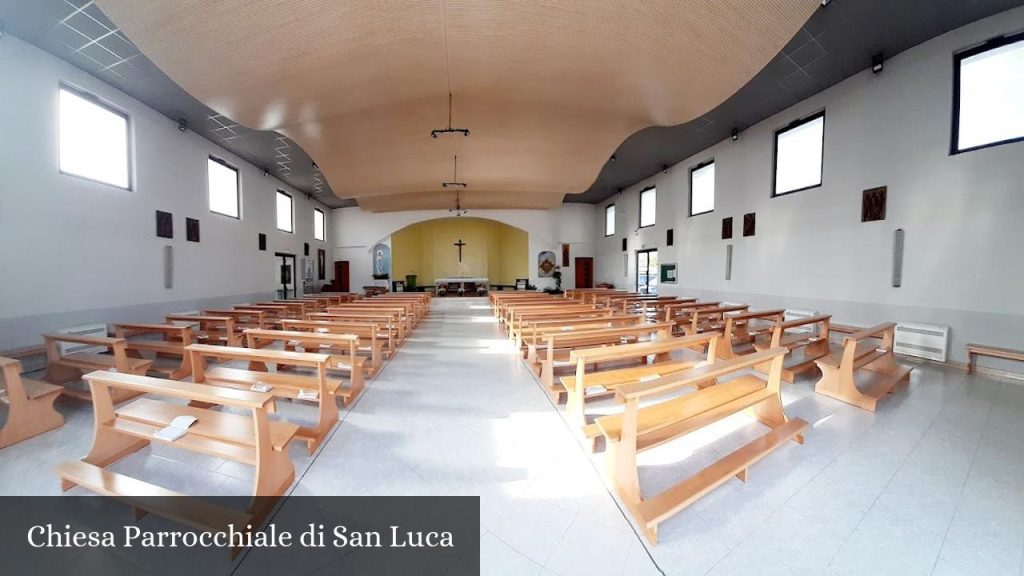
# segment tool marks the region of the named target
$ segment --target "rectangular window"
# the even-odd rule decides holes
[[[238,170],[230,166],[224,162],[211,156],[208,160],[208,171],[209,205],[212,212],[236,218],[240,217],[239,204],[239,177]]]
[[[954,109],[952,154],[1012,142],[1024,140],[1024,33],[998,39],[954,56]]]
[[[615,235],[615,205],[611,204],[605,208],[605,235],[606,237]]]
[[[314,239],[321,241],[326,241],[325,228],[325,217],[324,212],[319,209],[314,209]]]
[[[293,202],[292,197],[283,191],[278,190],[276,197],[276,211],[277,229],[291,233],[294,231],[293,222]]]
[[[775,137],[774,196],[800,191],[821,186],[822,179],[824,131],[825,112],[821,112],[808,118],[796,121],[789,126],[776,132]]]
[[[712,160],[694,167],[690,172],[690,216],[713,212],[714,208],[715,184],[715,164]]]
[[[640,228],[654,225],[656,221],[656,188],[650,188],[640,192]]]
[[[128,115],[100,102],[94,97],[62,86],[59,90],[59,165],[62,173],[81,177],[125,189],[130,189]]]

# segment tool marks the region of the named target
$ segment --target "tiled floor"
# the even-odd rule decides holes
[[[1024,575],[1024,386],[918,366],[909,389],[887,400],[874,415],[814,394],[809,380],[784,387],[787,412],[813,423],[804,446],[789,444],[751,469],[748,484],[733,480],[660,526],[660,544],[651,548],[638,536],[601,479],[602,454],[588,455],[494,324],[484,299],[435,299],[432,312],[349,412],[319,453],[310,458],[298,445],[290,452],[298,467],[294,494],[481,495],[482,574],[653,574],[964,575]],[[57,494],[58,483],[48,470],[60,460],[82,456],[90,442],[92,413],[86,405],[60,404],[68,422],[63,429],[0,451],[0,494]],[[119,463],[116,468],[189,494],[244,494],[250,489],[248,469],[230,463],[160,447],[146,450]],[[658,491],[762,431],[760,425],[738,415],[712,428],[641,455],[641,483],[648,492]],[[110,573],[138,573],[137,568],[95,552],[82,559],[110,567]],[[259,556],[249,555],[238,573],[259,573]]]

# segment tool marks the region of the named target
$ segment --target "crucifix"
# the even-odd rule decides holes
[[[466,244],[460,238],[457,243],[452,244],[458,247],[459,255],[459,262],[462,262],[462,249]]]

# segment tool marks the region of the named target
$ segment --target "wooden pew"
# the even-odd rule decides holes
[[[525,357],[528,363],[532,363],[536,360],[538,347],[545,345],[547,335],[577,331],[581,331],[620,327],[639,326],[645,323],[645,317],[638,315],[614,315],[616,316],[575,318],[570,319],[562,318],[528,321],[523,328],[524,333],[521,346],[525,346]]]
[[[521,345],[523,327],[533,321],[561,319],[582,319],[609,318],[615,313],[609,309],[596,309],[574,312],[568,312],[553,308],[536,311],[524,311],[516,314],[513,323],[507,327],[508,331],[509,339],[514,341]]]
[[[809,424],[801,419],[788,419],[784,412],[780,394],[781,370],[786,349],[777,348],[671,374],[658,379],[619,386],[615,394],[625,404],[623,413],[598,417],[596,423],[587,427],[588,436],[603,436],[606,442],[606,468],[619,496],[651,544],[657,544],[659,524],[733,477],[745,482],[750,466],[791,440],[803,444],[803,433]],[[771,430],[688,478],[653,496],[645,496],[641,490],[637,464],[637,453],[660,445],[707,426],[741,411],[747,411]],[[755,375],[742,375],[712,386],[706,385],[766,362],[771,365],[767,380]],[[693,393],[679,396],[677,392],[692,387],[703,388]],[[649,404],[654,399],[670,394],[670,398]]]
[[[386,343],[384,347],[385,358],[389,358],[393,356],[402,340],[404,333],[394,314],[387,314],[360,312],[353,312],[337,313],[328,312],[307,314],[307,320],[314,321],[345,322],[371,323],[377,326]]]
[[[418,322],[417,309],[413,303],[408,303],[379,301],[374,299],[365,299],[361,301],[347,304],[337,307],[329,307],[326,312],[347,312],[352,311],[379,312],[388,313],[397,312],[399,321],[404,329],[405,334],[411,332]]]
[[[59,333],[42,334],[46,348],[47,364],[44,380],[52,384],[65,384],[81,380],[83,373],[99,370],[111,370],[125,374],[145,375],[151,366],[151,360],[128,357],[126,340],[122,338],[98,337]],[[85,345],[91,347],[103,347],[108,349],[109,354],[97,354],[89,352],[77,352],[62,354],[59,346],[61,342]],[[85,400],[91,399],[87,390],[64,387],[63,394],[70,397]],[[118,389],[114,402],[122,402],[132,397],[131,391]]]
[[[209,316],[226,316],[234,319],[234,330],[239,334],[246,329],[253,328],[267,328],[266,312],[261,310],[215,309],[204,309],[203,314]]]
[[[755,339],[770,334],[775,323],[784,321],[785,310],[781,309],[768,310],[749,312],[738,314],[729,314],[725,316],[725,323],[722,331],[723,337],[719,353],[719,357],[723,359],[730,359],[740,355],[738,345],[752,344]],[[750,325],[755,321],[767,321],[772,323],[766,327],[755,328]],[[751,349],[743,353],[749,353],[755,350]]]
[[[829,338],[831,315],[819,315],[776,323],[772,328],[772,334],[769,342],[754,342],[754,348],[759,351],[779,347],[788,349],[787,360],[782,369],[782,381],[793,384],[797,375],[813,370],[817,360],[826,356],[831,352]],[[767,373],[769,365],[765,364],[757,368],[761,373]],[[800,351],[801,356],[796,358],[795,351]]]
[[[192,325],[198,327],[192,332],[197,342],[206,344],[213,343],[229,346],[241,346],[241,337],[235,326],[235,321],[232,317],[220,316],[177,314],[170,314],[165,316],[165,322],[172,325],[176,323]]]
[[[412,327],[411,319],[404,308],[392,307],[356,307],[349,304],[341,307],[329,307],[327,312],[323,314],[341,315],[337,317],[355,318],[362,317],[379,319],[383,317],[389,321],[389,328],[397,329],[398,342],[403,343]],[[306,317],[311,318],[315,315],[311,314]]]
[[[149,372],[154,372],[173,380],[180,380],[192,374],[188,355],[185,351],[185,347],[193,343],[192,326],[180,326],[165,324],[136,324],[120,323],[113,325],[115,336],[126,340],[126,346],[129,356],[133,358],[143,358],[142,352],[154,353],[157,358],[169,356],[180,358],[178,367],[155,366],[155,361],[149,368]],[[145,335],[151,336],[156,335],[161,338],[132,339],[133,337]]]
[[[721,336],[713,332],[693,336],[677,337],[656,341],[572,350],[569,361],[576,366],[575,376],[562,376],[560,381],[567,395],[566,416],[571,426],[582,432],[586,424],[585,404],[587,399],[614,394],[619,387],[629,384],[654,379],[707,363],[712,363],[717,359],[716,351],[720,345]],[[600,371],[588,371],[587,366],[603,363],[619,363],[645,360],[653,355],[654,363]],[[670,353],[694,349],[696,347],[709,349],[705,360],[673,360]],[[713,381],[704,381],[703,385],[712,385]]]
[[[884,323],[844,337],[843,349],[816,360],[823,375],[814,388],[816,392],[859,407],[874,412],[879,399],[892,392],[898,385],[909,383],[911,368],[897,364],[894,359],[893,350],[895,323]]]
[[[984,356],[1009,360],[1020,361],[1024,361],[1024,351],[978,344],[974,344],[968,343],[965,348],[967,357],[967,361],[965,367],[967,374],[971,374],[974,369],[974,365],[976,356]]]
[[[280,320],[295,317],[292,312],[293,309],[286,305],[270,303],[246,303],[233,305],[233,308],[237,310],[257,310],[265,312],[265,320],[269,327],[280,326]]]
[[[276,342],[283,342],[285,351],[295,351],[295,347],[302,347],[304,352],[329,354],[328,369],[347,372],[350,376],[351,386],[337,389],[336,396],[341,397],[345,407],[350,406],[358,397],[364,386],[364,357],[358,355],[359,337],[351,334],[338,334],[303,331],[249,329],[245,332],[247,340],[247,347],[253,349],[263,348]],[[249,370],[266,371],[265,364],[258,362],[250,362]]]
[[[691,311],[689,315],[689,322],[682,327],[684,335],[690,335],[699,334],[708,331],[722,331],[724,328],[725,318],[727,314],[734,313],[744,313],[748,311],[749,306],[745,304],[734,305],[696,308]]]
[[[21,362],[15,359],[0,356],[0,373],[3,377],[3,385],[0,389],[0,402],[8,405],[8,413],[6,421],[0,431],[0,449],[63,426],[64,417],[53,408],[53,403],[63,391],[62,387],[21,376],[22,366]]]
[[[539,304],[533,303],[525,305],[517,305],[507,307],[504,314],[504,321],[502,325],[507,331],[515,325],[519,316],[546,312],[550,312],[562,315],[585,314],[598,309],[595,305],[569,304],[562,301],[558,302]]]
[[[373,377],[382,367],[384,355],[384,345],[387,338],[386,333],[382,336],[376,323],[343,322],[336,322],[316,320],[284,320],[281,327],[285,330],[299,330],[313,332],[336,334],[351,334],[358,337],[357,352],[362,354],[370,360],[363,364],[366,371],[366,376]]]
[[[338,421],[339,413],[335,396],[342,384],[340,379],[328,377],[327,371],[330,355],[268,350],[253,350],[245,348],[193,344],[186,349],[190,352],[193,369],[193,382],[205,383],[248,391],[257,383],[267,384],[273,388],[268,392],[278,398],[297,399],[301,390],[317,391],[318,419],[315,427],[301,426],[295,435],[307,442],[308,452],[312,454]],[[221,361],[239,361],[263,363],[273,363],[279,366],[310,368],[314,370],[314,374],[299,374],[242,369],[219,366],[207,369],[206,358],[215,358]]]
[[[64,492],[78,485],[91,491],[123,501],[134,509],[136,520],[148,512],[204,530],[225,530],[230,523],[241,529],[250,524],[257,527],[270,511],[276,499],[282,496],[294,480],[294,466],[289,457],[287,446],[299,429],[296,425],[268,419],[274,397],[270,394],[118,373],[97,371],[84,376],[91,386],[95,418],[93,443],[89,453],[79,461],[65,461],[54,468]],[[132,477],[110,471],[105,468],[150,444],[156,443],[253,466],[255,470],[251,502],[247,511],[240,511],[190,497]],[[198,419],[184,435],[171,443],[154,437],[154,433],[167,426],[178,415],[191,415]],[[147,394],[151,395],[115,408],[112,399],[115,390],[122,390],[132,395]],[[229,407],[245,413],[237,414],[185,405],[182,400]],[[172,401],[156,399],[155,395]]]
[[[673,332],[681,332],[685,327],[691,323],[691,317],[695,310],[720,307],[722,302],[714,301],[703,302],[695,301],[696,302],[674,303],[670,303],[664,306],[662,312],[662,320],[674,323],[678,330],[674,328]]]
[[[544,350],[538,350],[534,368],[538,371],[542,383],[555,400],[560,402],[565,389],[555,382],[555,371],[558,366],[572,366],[569,357],[572,349],[616,345],[638,341],[655,333],[658,340],[670,338],[671,325],[667,323],[646,323],[642,325],[591,330],[564,332],[546,335]]]

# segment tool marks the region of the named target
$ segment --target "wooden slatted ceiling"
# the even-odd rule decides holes
[[[164,71],[198,99],[225,116],[255,129],[277,130],[295,140],[315,159],[339,197],[355,197],[363,208],[376,211],[452,207],[454,192],[442,190],[440,183],[452,179],[452,156],[459,155],[459,180],[470,183],[461,198],[463,207],[547,208],[561,203],[564,194],[587,189],[616,147],[632,133],[647,126],[680,124],[701,115],[734,93],[776,55],[820,4],[820,0],[634,0],[513,2],[494,0],[334,0],[220,1],[97,0],[102,10]],[[454,126],[472,129],[472,135],[429,138],[430,130],[447,126],[449,85],[454,97]]]

